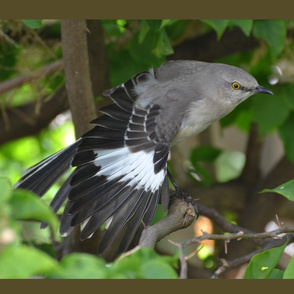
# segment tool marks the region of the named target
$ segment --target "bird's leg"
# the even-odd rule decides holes
[[[191,204],[194,208],[196,215],[196,220],[199,216],[199,214],[197,206],[193,198],[182,190],[176,182],[169,171],[168,169],[167,172],[167,173],[170,180],[175,189],[175,194],[174,194],[170,197],[177,197],[184,200],[186,203]]]

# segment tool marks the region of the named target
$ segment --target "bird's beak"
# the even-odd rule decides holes
[[[261,93],[273,95],[275,94],[270,90],[266,88],[261,86],[257,86],[255,89],[255,93]]]

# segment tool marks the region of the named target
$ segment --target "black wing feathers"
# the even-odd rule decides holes
[[[62,150],[37,164],[26,172],[16,185],[15,187],[26,189],[32,191],[40,196],[44,195],[53,184],[70,168],[73,157],[74,156],[81,141],[79,140],[68,147]]]
[[[161,110],[159,106],[151,104],[142,109],[135,106],[138,94],[135,90],[135,86],[150,79],[151,73],[145,72],[135,76],[123,84],[105,92],[113,100],[114,104],[105,107],[100,110],[103,115],[91,122],[94,126],[91,130],[84,134],[81,139],[69,147],[45,160],[29,170],[22,178],[18,186],[37,192],[41,197],[64,172],[71,167],[76,167],[70,177],[64,182],[50,205],[56,213],[65,201],[67,201],[61,220],[60,232],[63,236],[69,234],[74,226],[81,225],[81,240],[88,238],[104,223],[108,221],[108,226],[104,233],[99,249],[99,253],[103,252],[113,241],[118,236],[122,237],[119,248],[120,252],[127,250],[142,221],[147,225],[151,224],[160,198],[163,209],[167,209],[169,196],[168,183],[166,172],[166,163],[169,152],[169,142],[159,142],[156,132],[157,124],[156,120]],[[149,162],[152,155],[153,162]],[[42,227],[47,226],[43,222]]]
[[[151,223],[154,217],[156,210],[159,198],[159,191],[157,190],[153,195],[149,195],[149,198],[146,197],[144,200],[137,209],[135,213],[126,225],[126,229],[119,248],[119,252],[123,252],[127,250],[134,236],[140,225],[142,219],[143,217],[143,221],[144,225],[149,226]]]

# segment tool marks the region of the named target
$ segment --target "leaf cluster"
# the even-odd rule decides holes
[[[149,278],[154,279],[174,279],[178,277],[176,272],[178,256],[160,256],[151,249],[148,248],[140,249],[131,254],[117,259],[111,263],[107,263],[101,258],[93,255],[82,253],[74,253],[66,255],[61,261],[57,261],[54,250],[50,244],[53,241],[47,238],[47,247],[44,243],[36,242],[36,239],[30,239],[26,233],[23,224],[25,222],[45,222],[49,224],[55,242],[60,242],[58,235],[58,231],[59,221],[57,217],[43,200],[29,191],[19,189],[13,190],[8,179],[4,178],[0,178],[0,188],[2,192],[0,195],[0,278],[11,279],[18,279],[40,277],[46,278],[81,279],[100,279],[111,278],[124,279],[128,278],[137,279],[145,279]]]

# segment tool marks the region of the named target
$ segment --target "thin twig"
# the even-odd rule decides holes
[[[282,227],[275,230],[267,232],[257,233],[252,233],[246,234],[242,231],[236,233],[228,234],[208,234],[203,231],[203,235],[196,237],[176,245],[181,249],[180,253],[183,254],[185,248],[190,244],[199,243],[204,240],[224,240],[225,244],[225,248],[230,240],[252,239],[250,240],[272,238],[272,240],[264,244],[264,246],[259,249],[239,258],[232,261],[221,260],[221,265],[215,272],[211,278],[217,278],[221,274],[230,269],[234,268],[243,264],[247,262],[256,254],[264,251],[270,248],[278,246],[286,241],[285,236],[283,238],[278,235],[285,234],[294,233],[294,228],[286,227]],[[180,256],[181,267],[184,265],[183,276],[187,276],[186,269],[186,259],[184,264],[182,260],[182,256]],[[181,271],[182,274],[182,268]]]
[[[246,234],[242,231],[235,233],[221,235],[223,234],[210,234],[204,233],[203,235],[187,240],[186,241],[182,243],[184,247],[194,243],[199,243],[200,241],[207,240],[223,240],[228,241],[236,239],[252,239],[250,240],[259,239],[272,238],[277,239],[281,239],[280,234],[290,233],[294,233],[294,228],[288,227],[283,227],[272,231],[259,233],[252,233]]]
[[[180,252],[179,261],[180,259],[180,274],[179,278],[182,279],[187,279],[188,271],[188,269],[187,260],[184,253],[184,247],[181,243],[177,243],[170,240],[168,240],[169,242],[178,248],[179,248]]]
[[[21,86],[26,83],[31,81],[37,78],[43,77],[50,74],[63,67],[63,61],[61,60],[57,60],[53,62],[44,66],[37,70],[33,71],[30,73],[26,75],[17,77],[0,83],[0,94],[4,93],[10,90]]]
[[[197,204],[197,205],[200,215],[205,216],[209,218],[215,223],[225,232],[229,232],[234,233],[242,231],[245,233],[254,233],[254,232],[250,230],[240,226],[235,225],[229,222],[219,213],[215,209],[199,204]]]
[[[180,246],[180,260],[181,266],[180,277],[178,278],[183,279],[187,279],[188,275],[188,267],[186,258],[184,252],[184,247],[181,243]]]
[[[239,258],[237,258],[231,261],[228,261],[224,259],[220,259],[220,263],[221,263],[219,267],[213,274],[210,278],[215,279],[219,277],[219,276],[227,271],[242,265],[250,261],[252,257],[259,253],[264,252],[264,251],[281,245],[285,243],[286,241],[286,235],[284,238],[277,240],[273,240],[267,243],[262,247],[254,251],[250,252],[250,253]]]

